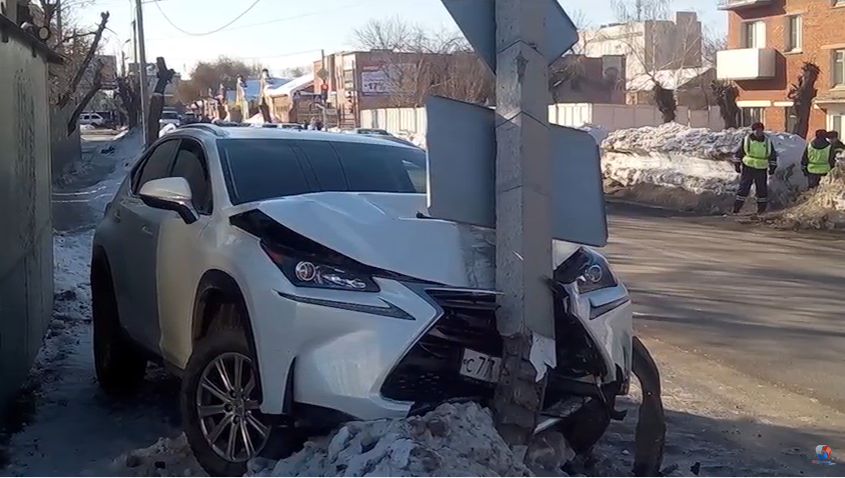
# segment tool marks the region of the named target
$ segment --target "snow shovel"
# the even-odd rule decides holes
[[[638,417],[635,434],[635,449],[633,471],[634,475],[640,477],[648,477],[661,476],[660,471],[663,462],[666,428],[665,415],[661,397],[661,387],[659,370],[648,350],[636,335],[632,340],[633,346],[632,371],[640,381],[642,394],[642,402],[639,408]]]

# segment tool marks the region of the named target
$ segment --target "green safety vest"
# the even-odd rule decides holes
[[[822,149],[817,149],[810,144],[807,145],[807,155],[808,159],[807,172],[815,174],[828,174],[831,170],[829,162],[831,144]]]
[[[746,137],[744,141],[744,147],[745,155],[742,160],[745,165],[751,168],[758,169],[768,169],[768,160],[771,150],[771,142],[767,137],[762,141],[752,141],[750,137]]]

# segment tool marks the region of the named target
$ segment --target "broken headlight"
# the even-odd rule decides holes
[[[576,283],[579,293],[583,294],[616,286],[618,282],[613,274],[607,261],[602,255],[590,249],[582,247],[558,266],[554,272],[554,277],[558,282],[566,284]]]
[[[304,287],[364,292],[378,292],[380,289],[369,274],[329,264],[324,261],[313,258],[298,257],[294,254],[289,254],[262,242],[262,248],[295,287]]]

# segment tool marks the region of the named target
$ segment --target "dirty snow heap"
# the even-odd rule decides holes
[[[673,208],[709,213],[726,212],[730,208],[739,178],[731,163],[734,153],[750,130],[746,128],[715,131],[704,128],[692,128],[676,123],[669,123],[654,127],[644,127],[620,130],[610,133],[602,143],[602,167],[606,189],[610,193],[636,200]],[[779,156],[777,173],[770,181],[769,196],[773,206],[789,204],[802,189],[807,187],[799,166],[805,142],[802,138],[788,133],[767,132]]]
[[[248,476],[468,476],[533,476],[530,470],[514,457],[513,453],[496,431],[489,411],[473,403],[461,404],[445,404],[423,416],[362,422],[350,422],[325,439],[323,443],[308,442],[303,450],[286,459],[276,462],[256,460],[250,463]]]

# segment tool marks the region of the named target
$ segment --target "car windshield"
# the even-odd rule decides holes
[[[218,142],[225,177],[231,202],[236,205],[254,201],[317,192],[365,192],[424,193],[426,189],[426,154],[420,149],[377,144],[304,140],[270,139],[226,139]]]

